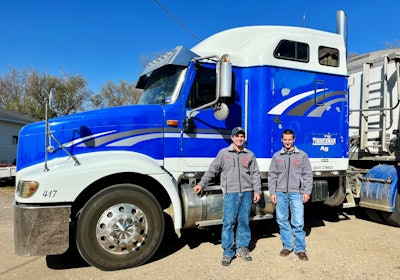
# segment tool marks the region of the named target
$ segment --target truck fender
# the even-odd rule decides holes
[[[398,168],[392,165],[383,164],[374,167],[366,174],[365,178],[362,178],[362,182],[360,196],[360,201],[359,206],[372,209],[380,210],[386,212],[395,212],[395,203],[397,191],[398,177]]]
[[[17,201],[21,203],[43,203],[43,191],[48,193],[52,190],[55,195],[50,195],[45,198],[47,203],[71,203],[90,185],[102,178],[120,173],[129,173],[133,172],[142,174],[151,177],[164,187],[169,196],[172,203],[174,213],[174,224],[176,229],[182,228],[182,208],[179,196],[177,182],[167,171],[162,168],[163,160],[157,160],[140,153],[124,151],[101,151],[97,152],[77,155],[80,165],[75,165],[74,161],[68,157],[56,159],[48,162],[48,170],[44,172],[43,169],[36,166],[29,167],[21,170],[17,173],[17,180],[36,180],[40,182],[40,192],[29,198],[24,198],[18,197]]]

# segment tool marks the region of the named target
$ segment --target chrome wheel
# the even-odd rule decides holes
[[[118,204],[107,209],[101,216],[96,227],[96,234],[99,244],[106,250],[113,253],[125,254],[139,249],[145,242],[148,229],[147,220],[141,209],[131,204]]]

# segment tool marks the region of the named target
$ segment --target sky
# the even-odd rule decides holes
[[[284,1],[254,0],[240,1],[228,0],[36,0],[0,0],[0,78],[12,69],[35,69],[41,73],[60,77],[64,74],[73,75],[80,75],[88,81],[87,88],[97,93],[108,80],[119,84],[120,80],[135,84],[144,68],[144,61],[180,45],[191,48],[204,39],[218,32],[235,27],[254,25],[274,25],[303,26],[330,32],[336,32],[336,10],[342,10],[348,15],[348,53],[364,53],[386,48],[386,43],[400,44],[400,23],[398,19],[400,0],[365,0],[361,1],[341,0],[330,1],[318,0],[288,0]]]

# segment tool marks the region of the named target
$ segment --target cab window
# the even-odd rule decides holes
[[[210,68],[206,68],[199,66],[196,70],[196,77],[191,89],[189,98],[188,98],[186,106],[188,108],[196,108],[203,105],[211,102],[215,100],[216,88],[216,73],[215,69]]]
[[[283,40],[278,43],[278,44],[275,50],[274,51],[274,57],[280,59],[292,60],[302,62],[308,62],[309,60],[309,45],[305,43],[294,41],[287,40]]]

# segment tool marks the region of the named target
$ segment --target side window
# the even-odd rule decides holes
[[[320,46],[318,52],[318,59],[320,64],[323,65],[327,66],[338,67],[339,65],[339,51],[338,49],[322,46]]]
[[[200,106],[211,102],[215,99],[216,89],[216,70],[209,68],[198,67],[195,80],[192,86],[189,97],[186,104],[186,108],[196,108]]]
[[[308,62],[309,60],[309,45],[305,43],[295,41],[283,40],[279,42],[279,43],[274,51],[274,57],[280,59],[292,60],[302,62]]]

